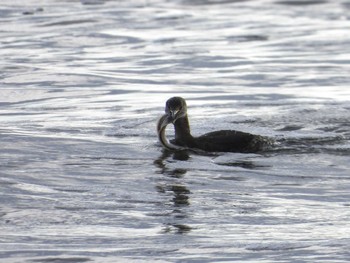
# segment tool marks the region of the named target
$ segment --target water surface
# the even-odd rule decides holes
[[[349,19],[350,3],[346,1],[256,1],[204,0],[182,1],[103,1],[93,0],[71,1],[12,1],[4,0],[0,9],[1,58],[0,119],[0,202],[0,257],[2,262],[250,262],[348,262],[350,255],[350,167],[349,163],[350,113],[350,48]],[[272,137],[277,143],[273,150],[258,154],[217,153],[204,155],[187,152],[168,152],[159,145],[155,130],[157,119],[163,114],[165,101],[171,96],[181,96],[187,99],[192,130],[195,135],[219,129],[234,129]],[[170,126],[167,132],[170,138],[173,132]]]

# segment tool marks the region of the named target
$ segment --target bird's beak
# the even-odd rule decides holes
[[[177,115],[179,111],[180,110],[170,110],[169,115],[168,113],[171,122],[174,124],[178,118]]]

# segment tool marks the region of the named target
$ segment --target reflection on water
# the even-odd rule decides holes
[[[349,168],[350,143],[349,70],[350,25],[349,4],[345,1],[219,0],[81,1],[17,1],[3,0],[0,10],[1,59],[0,127],[0,262],[134,262],[151,261],[174,262],[277,262],[347,262],[350,257]],[[273,149],[259,154],[211,153],[188,151],[171,152],[163,149],[157,141],[156,124],[164,109],[165,100],[173,96],[183,96],[189,104],[192,133],[196,136],[215,130],[238,130],[271,137],[277,142]]]
[[[182,221],[187,218],[186,212],[183,208],[190,205],[190,195],[191,193],[187,186],[182,183],[180,178],[183,178],[188,170],[179,168],[169,169],[166,164],[169,159],[177,161],[187,161],[190,157],[187,151],[178,151],[172,152],[163,148],[162,154],[158,159],[154,161],[155,166],[160,169],[160,173],[165,176],[177,179],[180,179],[174,183],[173,181],[167,181],[165,177],[164,182],[159,182],[156,187],[157,192],[163,195],[168,196],[170,192],[172,196],[171,203],[172,210],[171,214],[175,222]],[[171,232],[175,230],[176,233],[183,234],[187,233],[191,231],[191,227],[185,224],[173,223],[166,223],[163,232],[166,233]]]

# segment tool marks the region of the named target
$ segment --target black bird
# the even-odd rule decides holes
[[[158,137],[163,146],[169,149],[177,150],[186,149],[197,149],[210,152],[231,152],[252,153],[261,151],[272,145],[273,141],[266,137],[233,130],[223,130],[211,132],[198,137],[194,137],[191,135],[189,122],[187,114],[187,108],[186,101],[180,97],[173,97],[167,100],[165,110],[165,114],[159,119],[157,128],[158,132]],[[173,123],[175,130],[175,139],[170,142],[166,139],[165,132],[166,127],[169,123]]]

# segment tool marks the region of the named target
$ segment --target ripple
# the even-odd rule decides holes
[[[30,262],[49,263],[73,263],[88,262],[93,260],[92,258],[84,257],[45,257],[41,258],[31,259]]]
[[[216,163],[219,165],[233,167],[238,167],[246,169],[266,169],[271,167],[262,164],[258,164],[253,162],[254,161],[236,161],[234,162],[220,163]]]
[[[311,5],[324,4],[328,2],[329,1],[323,0],[303,0],[301,1],[297,0],[294,0],[290,1],[278,1],[275,3],[280,4],[286,5],[299,6]]]
[[[97,21],[98,20],[90,19],[79,19],[77,20],[70,20],[54,22],[50,23],[43,24],[40,26],[45,27],[54,27],[67,26],[79,24],[92,23],[96,23]]]

